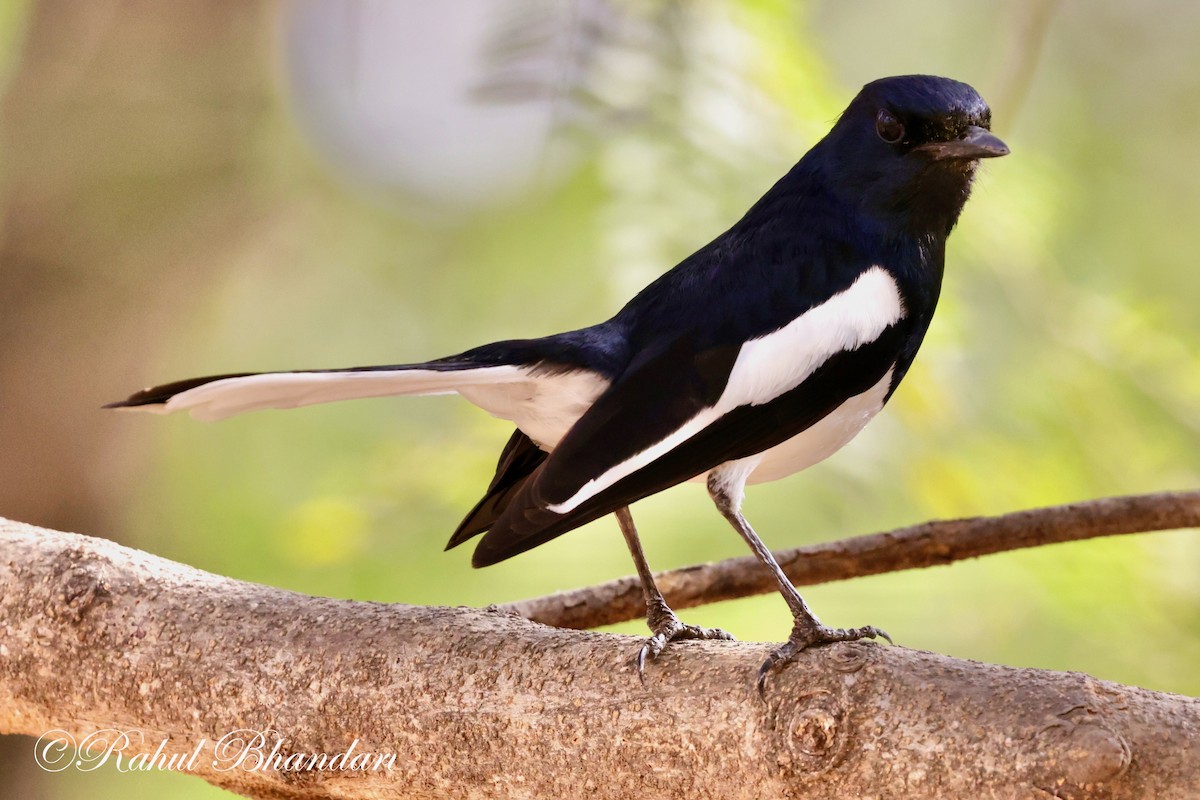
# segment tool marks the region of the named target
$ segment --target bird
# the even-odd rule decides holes
[[[478,537],[471,565],[492,566],[606,515],[615,514],[641,581],[650,633],[635,658],[639,675],[675,639],[733,639],[727,632],[683,623],[667,604],[646,561],[629,507],[637,501],[685,481],[703,481],[716,507],[773,577],[793,617],[792,632],[764,659],[756,677],[760,693],[769,674],[812,646],[889,636],[878,627],[832,628],[815,615],[741,512],[746,485],[781,479],[818,463],[844,446],[882,409],[908,371],[932,319],[943,280],[946,243],[968,198],[980,159],[1006,156],[1010,150],[991,130],[991,108],[969,84],[926,74],[875,79],[861,88],[825,135],[731,227],[645,287],[607,321],[544,337],[502,340],[424,362],[334,369],[213,375],[147,388],[106,407],[162,413],[185,411],[204,421],[250,412],[369,397],[454,393],[515,426],[484,495],[451,534],[446,550]]]

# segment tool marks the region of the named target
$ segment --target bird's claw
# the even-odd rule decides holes
[[[883,630],[874,626],[865,626],[847,629],[835,629],[819,624],[814,625],[802,624],[798,621],[790,637],[784,644],[777,648],[765,659],[758,672],[756,684],[759,693],[765,700],[765,689],[767,678],[775,669],[784,665],[801,652],[811,647],[830,643],[856,641],[866,638],[881,638],[894,645],[892,638]]]
[[[708,628],[682,623],[674,613],[668,610],[664,613],[656,614],[653,619],[647,621],[654,635],[647,639],[639,650],[636,662],[640,680],[645,683],[645,665],[647,660],[654,660],[665,648],[670,641],[685,639],[720,640],[735,640],[732,635],[718,628]]]

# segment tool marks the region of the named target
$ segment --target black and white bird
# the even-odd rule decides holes
[[[852,439],[887,402],[908,370],[930,323],[941,287],[946,240],[965,204],[979,159],[1006,155],[1009,148],[990,132],[990,109],[973,88],[952,79],[916,75],[881,79],[865,85],[828,133],[732,227],[645,288],[611,319],[586,328],[534,339],[506,340],[423,363],[324,370],[209,376],[146,389],[110,406],[165,413],[185,410],[205,421],[249,412],[368,397],[458,393],[477,406],[516,425],[486,493],[453,533],[448,549],[482,534],[473,556],[474,567],[496,564],[609,513],[616,515],[642,581],[651,636],[638,654],[638,670],[675,638],[731,638],[725,632],[683,624],[667,606],[645,561],[629,510],[629,504],[682,482],[703,479],[717,508],[773,574],[794,616],[793,634],[762,664],[759,687],[771,668],[811,645],[886,635],[874,626],[835,630],[819,622],[740,512],[745,485],[783,478],[829,457]]]

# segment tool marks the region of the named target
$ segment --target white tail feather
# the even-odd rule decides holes
[[[162,404],[137,406],[133,409],[161,413],[188,410],[195,419],[213,421],[256,410],[289,408],[352,399],[402,395],[429,395],[454,393],[460,388],[490,384],[500,384],[528,379],[520,367],[505,365],[448,371],[420,369],[347,372],[313,372],[273,373],[217,380],[177,394]]]

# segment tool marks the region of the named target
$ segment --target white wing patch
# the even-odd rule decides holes
[[[744,405],[762,405],[798,386],[834,354],[856,349],[877,339],[885,330],[903,317],[904,311],[898,287],[892,276],[880,267],[873,267],[861,275],[849,288],[810,310],[779,330],[743,344],[717,407],[727,410]]]
[[[777,330],[742,345],[722,395],[714,406],[704,409],[671,434],[587,482],[569,500],[547,507],[553,513],[566,514],[623,478],[650,464],[735,408],[747,405],[763,405],[797,387],[831,357],[841,352],[854,350],[877,339],[886,329],[903,318],[905,311],[895,279],[883,268],[875,266],[861,274],[851,286]]]

